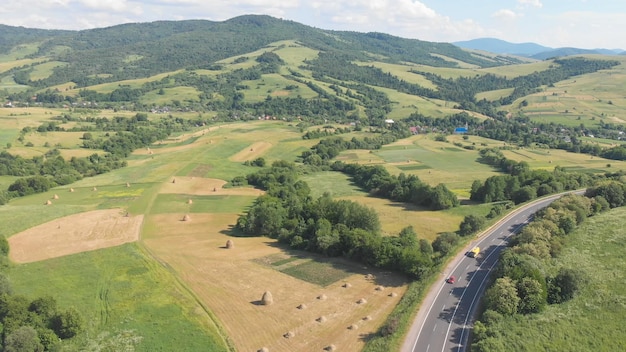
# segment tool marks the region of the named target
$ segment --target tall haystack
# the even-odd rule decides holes
[[[375,278],[374,275],[370,274],[366,274],[365,277],[366,280],[373,280]]]
[[[330,345],[325,347],[324,350],[326,351],[330,351],[328,352],[334,351],[336,350],[336,346],[333,344]]]
[[[316,321],[320,323],[322,323],[326,322],[327,318],[325,316],[321,316],[317,318]]]
[[[379,285],[380,286],[376,286],[375,289],[377,291],[383,291],[384,289],[384,287]]]
[[[355,303],[359,304],[363,304],[367,303],[367,300],[363,298],[360,299]]]
[[[49,200],[47,200],[45,204],[44,202],[45,205],[50,205],[53,203]]]
[[[344,283],[342,286],[342,287],[347,288],[349,288],[353,286],[349,283]]]
[[[396,297],[397,295],[397,293],[393,292],[392,291],[389,295],[389,297]]]
[[[306,309],[307,308],[306,304],[301,304],[297,306],[297,309],[302,310]]]
[[[190,221],[191,219],[189,215],[187,214],[185,214],[182,220],[183,221]]]
[[[291,338],[295,337],[295,333],[293,331],[289,331],[282,336],[286,338]]]
[[[351,325],[347,328],[351,330],[356,330],[358,329],[358,325],[354,324]]]
[[[257,350],[257,352],[269,352],[269,349],[266,347],[262,347],[261,349]]]
[[[97,191],[97,187],[94,186],[92,190],[93,191]]]
[[[316,297],[318,298],[316,299],[321,300],[326,300],[327,298],[328,297],[324,294],[322,294]]]
[[[213,189],[213,192],[216,192],[217,190],[217,189],[215,186]]]
[[[127,182],[126,185],[127,188],[130,187],[130,183]]]
[[[227,240],[226,244],[226,248],[229,249],[235,248],[234,247],[234,242],[230,239],[228,240]]]
[[[372,320],[372,317],[368,315],[369,316],[365,316],[363,319],[364,321],[368,321]]]
[[[56,194],[54,194],[53,199],[57,200],[58,198],[59,200],[59,196]]]
[[[193,200],[192,199],[188,199],[187,204],[191,204],[189,205],[193,204]]]
[[[148,152],[151,156],[153,153],[153,151],[151,150]]]
[[[72,188],[70,188],[69,192],[73,192],[76,191]]]
[[[176,178],[172,179],[171,183],[172,181],[172,183],[176,183],[176,179],[174,179]]]
[[[270,291],[265,291],[261,299],[261,304],[265,305],[269,305],[273,304],[273,299],[272,295]]]

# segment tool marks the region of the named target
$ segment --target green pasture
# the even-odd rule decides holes
[[[277,98],[301,96],[306,99],[317,96],[317,94],[305,85],[288,79],[279,74],[264,74],[259,80],[243,81],[242,80],[241,85],[249,87],[241,91],[244,93],[246,103],[252,103],[264,101],[268,96]],[[285,88],[288,86],[293,86],[297,87],[288,90]]]
[[[538,61],[530,63],[492,67],[480,69],[481,72],[485,74],[489,73],[494,75],[503,76],[509,79],[517,77],[531,74],[535,72],[539,72],[547,70],[550,66],[555,64],[550,60],[546,60],[544,61]]]
[[[202,196],[183,194],[158,194],[150,211],[151,214],[184,213],[238,213],[249,206],[255,201],[256,197],[252,196],[228,195],[216,195]],[[191,204],[186,203],[190,198],[194,202]]]
[[[45,79],[52,75],[54,68],[67,65],[67,62],[53,61],[47,61],[49,62],[42,63],[38,65],[34,66],[34,70],[30,74],[30,78],[32,81],[36,81],[40,80]]]
[[[154,260],[135,244],[127,244],[121,246],[52,259],[35,263],[16,265],[10,269],[9,274],[15,293],[25,295],[31,299],[46,295],[54,296],[61,308],[74,307],[81,313],[85,321],[86,332],[78,338],[64,343],[69,350],[97,350],[120,351],[168,351],[179,350],[183,345],[185,351],[228,351],[226,345],[214,324],[212,318],[166,268]]]
[[[7,53],[0,55],[0,63],[4,62],[8,62],[12,61],[19,60],[29,55],[35,54],[39,49],[39,43],[32,43],[28,44],[22,44],[14,47]]]
[[[319,51],[307,47],[303,47],[295,41],[282,41],[274,43],[278,48],[273,52],[280,56],[283,61],[289,66],[292,66],[296,71],[298,66],[302,65],[305,60],[311,60],[316,58],[319,52]]]
[[[414,68],[414,64],[409,64],[405,65],[401,64],[393,64],[381,62],[355,62],[355,64],[362,66],[373,66],[381,69],[382,71],[387,72],[402,79],[403,80],[410,83],[419,85],[423,87],[436,90],[437,86],[427,79],[422,75],[410,72],[410,70]]]
[[[159,90],[150,91],[140,98],[141,102],[145,104],[164,105],[172,104],[173,101],[177,100],[183,102],[199,102],[201,92],[194,87],[177,86],[179,87],[167,88],[163,88],[164,94],[159,94]]]
[[[146,78],[125,80],[108,83],[106,83],[85,87],[80,89],[94,90],[100,93],[110,93],[116,89],[122,86],[126,86],[132,88],[139,88],[145,83],[149,82],[158,81],[168,76],[183,72],[183,70],[179,70],[177,71],[167,72],[151,76]],[[72,90],[78,92],[79,89]]]
[[[40,57],[39,59],[21,59],[9,61],[4,61],[0,60],[0,73],[2,73],[18,67],[26,66],[43,61]]]
[[[626,313],[626,281],[624,275],[626,271],[626,263],[623,259],[624,247],[626,243],[626,234],[623,230],[626,225],[626,209],[622,207],[588,219],[576,230],[567,237],[567,245],[556,261],[565,267],[582,271],[586,280],[579,292],[573,299],[560,305],[548,306],[545,312],[524,316],[503,317],[500,323],[504,328],[498,329],[499,333],[492,337],[504,350],[527,351],[614,351],[625,350],[626,344],[622,338],[624,317]]]
[[[334,197],[357,196],[366,196],[367,193],[363,191],[360,187],[352,183],[350,177],[340,172],[329,171],[326,171],[303,175],[300,179],[306,182],[311,190],[311,195],[316,198],[319,197],[325,193],[330,193],[330,195]]]
[[[443,117],[461,112],[461,110],[455,109],[453,107],[456,103],[417,96],[399,92],[395,90],[386,88],[376,87],[376,89],[385,93],[394,104],[392,106],[393,110],[387,115],[388,118],[395,119],[400,119],[408,117],[411,113],[418,112],[425,115],[435,117]]]
[[[505,97],[509,96],[514,90],[514,88],[505,88],[507,89],[502,89],[483,92],[476,94],[476,100],[480,100],[485,99],[489,101],[494,101],[499,99]]]
[[[6,76],[1,79],[0,80],[0,89],[7,90],[8,92],[12,92],[29,89],[29,87],[25,85],[20,85],[15,82],[13,78],[13,76]]]

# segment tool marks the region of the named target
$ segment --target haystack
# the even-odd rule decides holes
[[[297,309],[303,310],[307,308],[308,307],[304,304],[301,304],[297,306]]]
[[[322,294],[316,297],[318,298],[316,299],[321,300],[326,300],[327,298],[328,297],[324,294]]]
[[[261,299],[261,304],[264,305],[269,305],[273,304],[273,299],[272,295],[270,291],[265,291]]]
[[[127,188],[130,187],[130,183],[127,182],[126,185]]]
[[[176,178],[172,179],[172,183],[176,183],[176,179],[174,179]]]
[[[374,275],[370,274],[366,274],[368,275],[365,275],[365,279],[369,280],[373,280],[374,279]]]
[[[187,214],[185,214],[182,220],[183,221],[190,221],[191,219],[189,215]]]
[[[321,316],[317,318],[316,321],[320,323],[323,323],[327,321],[325,320],[327,320],[325,316]]]
[[[54,200],[59,199],[59,196],[56,194],[54,194],[53,199],[56,199]]]
[[[47,200],[45,204],[44,202],[45,205],[50,205],[53,203],[49,200]]]
[[[368,321],[372,320],[372,317],[368,315],[369,316],[365,316],[363,319],[364,321]]]
[[[336,350],[336,346],[332,344],[330,345],[325,347],[324,350],[327,351],[334,351]]]
[[[293,331],[289,331],[282,336],[286,338],[291,338],[295,337],[295,333]]]
[[[215,186],[213,189],[213,192],[216,192],[217,190],[217,189]]]
[[[193,204],[193,200],[192,199],[188,199],[187,204]]]
[[[149,154],[152,155],[153,153],[152,149],[151,151],[150,149]]]
[[[226,248],[229,249],[235,248],[234,247],[234,243],[233,241],[229,239],[230,240],[227,240],[226,244]]]
[[[347,328],[351,330],[356,330],[358,329],[358,325],[354,324],[351,325]]]
[[[384,289],[384,287],[379,285],[380,286],[376,286],[375,289],[377,291],[383,291]]]
[[[360,299],[355,303],[359,304],[363,304],[367,303],[367,300],[363,298]]]
[[[269,352],[269,349],[266,347],[262,347],[261,349],[257,350],[257,352]]]
[[[72,188],[70,188],[69,192],[73,192],[76,191]]]
[[[344,283],[342,286],[342,287],[347,288],[349,288],[353,286],[349,283]]]
[[[389,297],[396,297],[397,295],[397,293],[393,292],[392,291],[389,295]]]
[[[95,191],[97,191],[97,187],[94,186],[92,190]]]

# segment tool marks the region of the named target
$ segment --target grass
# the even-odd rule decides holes
[[[183,194],[159,194],[156,199],[154,205],[151,210],[151,214],[178,213],[237,213],[251,205],[256,197],[233,195],[222,195],[198,196]],[[193,202],[191,205],[186,203],[190,198]]]
[[[58,61],[49,61],[44,63],[34,66],[34,70],[30,74],[30,80],[35,81],[42,80],[48,78],[53,72],[54,68],[67,65],[67,63]]]
[[[164,94],[159,94],[159,90],[152,91],[147,93],[141,98],[141,102],[148,105],[154,104],[155,105],[168,105],[177,100],[181,102],[199,102],[201,92],[194,87],[179,86],[172,88],[163,88]]]
[[[347,278],[353,274],[348,266],[336,263],[324,261],[309,260],[301,264],[289,266],[285,269],[281,270],[281,272],[307,282],[324,287],[343,279]]]
[[[43,262],[19,265],[10,269],[9,274],[15,293],[26,295],[31,299],[45,295],[52,295],[61,307],[75,307],[82,315],[86,322],[86,333],[65,343],[72,350],[89,350],[96,348],[114,351],[128,350],[141,351],[161,351],[176,350],[183,346],[186,351],[228,351],[227,347],[215,327],[211,325],[211,319],[204,310],[165,268],[150,258],[135,243],[117,247],[48,260]]]
[[[626,264],[622,259],[626,243],[626,233],[622,230],[626,225],[626,208],[619,208],[589,219],[568,237],[567,246],[557,261],[570,268],[575,268],[584,272],[588,281],[573,299],[560,305],[549,306],[544,312],[522,317],[508,317],[501,323],[506,327],[496,338],[506,350],[525,351],[616,351],[626,349],[626,344],[622,338],[624,316],[626,312],[626,283],[624,275]]]
[[[302,176],[300,179],[306,182],[311,190],[312,197],[319,197],[328,191],[333,197],[358,196],[365,196],[367,193],[362,190],[356,185],[352,183],[350,177],[340,172],[327,171],[323,172],[319,172]]]

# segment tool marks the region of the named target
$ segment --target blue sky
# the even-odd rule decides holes
[[[349,30],[364,32],[377,31],[404,37],[432,41],[449,42],[484,37],[494,37],[513,42],[533,42],[552,47],[607,48],[620,48],[626,50],[626,0],[366,0],[132,0],[4,0],[0,10],[0,23],[10,25],[35,28],[80,29],[111,26],[122,23],[165,20],[202,19],[219,21],[245,14],[266,14],[324,29]]]

